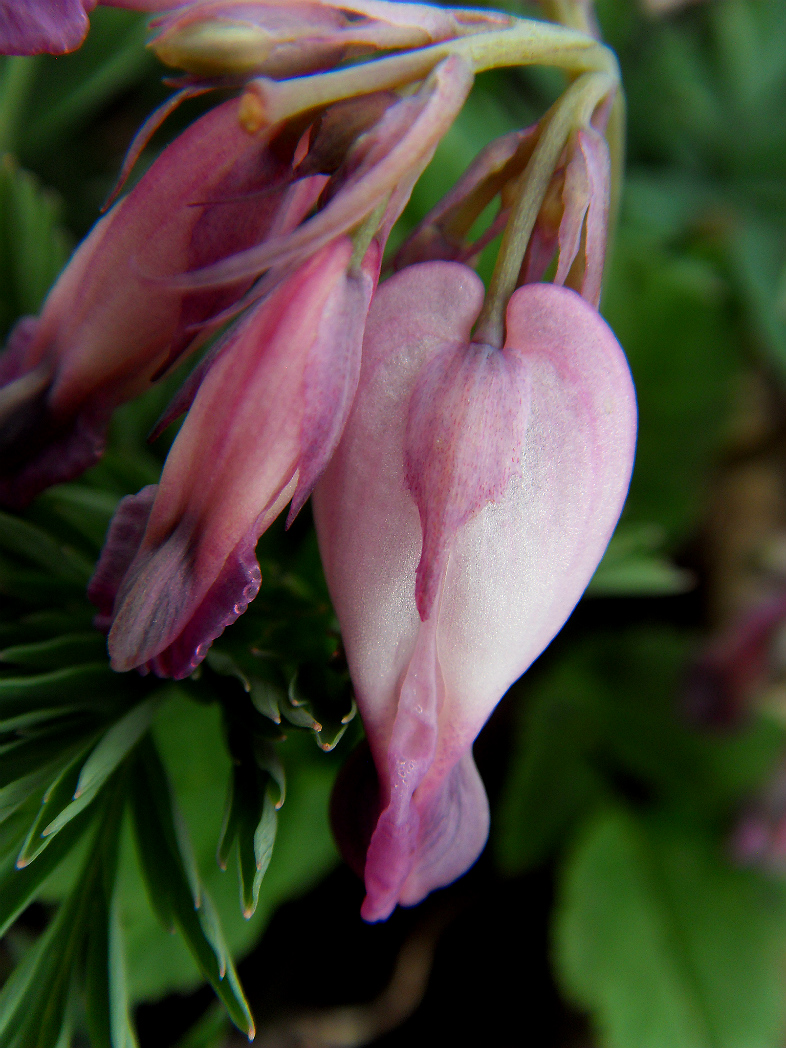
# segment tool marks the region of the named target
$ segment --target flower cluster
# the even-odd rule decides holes
[[[180,678],[192,673],[219,634],[244,611],[260,587],[256,540],[288,504],[290,521],[313,492],[318,541],[374,763],[374,783],[359,792],[344,776],[334,800],[338,834],[366,876],[365,918],[379,920],[458,876],[476,859],[487,837],[489,807],[472,756],[472,742],[501,696],[558,632],[589,582],[618,518],[629,482],[635,438],[635,400],[624,355],[598,311],[608,225],[618,182],[620,119],[616,66],[609,52],[587,33],[499,14],[374,0],[191,0],[160,16],[151,46],[163,61],[185,71],[176,99],[228,85],[239,90],[182,133],[95,226],[52,290],[39,317],[20,321],[0,359],[0,500],[21,507],[46,486],[75,476],[98,459],[110,415],[222,329],[161,422],[186,414],[158,483],[120,502],[90,588],[114,667]],[[395,271],[378,286],[387,236],[482,68],[530,62],[558,65],[571,73],[571,84],[538,124],[491,143],[387,264]],[[0,41],[7,51],[64,50],[78,42],[90,3],[57,6],[26,0],[16,17],[0,6]],[[501,232],[503,241],[488,292],[471,266],[482,248]],[[478,217],[498,197],[498,217],[473,241]],[[134,157],[170,106],[150,119],[130,155]],[[124,5],[151,10],[174,5],[143,1]]]

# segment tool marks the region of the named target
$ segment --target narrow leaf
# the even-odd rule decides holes
[[[11,646],[0,651],[0,662],[17,665],[30,666],[38,670],[54,670],[73,665],[98,662],[106,654],[106,640],[96,629],[88,632],[67,634],[45,640]]]
[[[77,816],[55,837],[50,845],[37,857],[36,861],[20,870],[15,865],[15,849],[0,865],[0,937],[4,934],[10,926],[35,897],[40,887],[62,860],[79,842],[92,823],[96,814],[94,809],[88,809]]]
[[[45,530],[25,520],[0,511],[0,547],[17,556],[21,556],[58,579],[71,583],[81,591],[87,584],[92,576],[93,566],[89,560],[56,540]]]
[[[161,703],[161,697],[151,697],[133,708],[106,732],[88,758],[81,771],[74,795],[75,799],[92,790],[94,792],[98,789],[137,743],[150,726],[154,715]]]
[[[213,906],[195,878],[195,868],[186,843],[185,827],[176,811],[167,775],[150,737],[142,740],[132,779],[132,807],[141,864],[151,903],[166,927],[178,927],[197,964],[224,1004],[233,1022],[252,1039],[254,1032],[253,1021],[240,985]]]

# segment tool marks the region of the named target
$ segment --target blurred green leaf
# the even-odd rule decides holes
[[[695,581],[691,573],[675,567],[658,551],[664,538],[661,528],[644,525],[628,525],[622,524],[616,531],[587,589],[587,595],[606,596],[657,596],[684,592],[693,587]]]
[[[50,287],[65,264],[70,252],[69,238],[60,224],[61,203],[55,193],[42,187],[37,177],[22,169],[10,155],[0,153],[0,299],[0,337],[4,334],[13,320],[22,314],[37,314]]]
[[[53,576],[73,585],[82,594],[92,575],[94,565],[80,554],[57,541],[50,533],[30,522],[0,511],[0,547],[14,555],[23,557]]]
[[[181,818],[173,808],[171,789],[163,766],[153,743],[145,738],[140,745],[133,775],[132,808],[141,864],[146,878],[150,900],[165,927],[179,929],[203,974],[211,984],[238,1028],[252,1037],[253,1021],[241,988],[212,903],[200,885],[194,859],[190,852]]]
[[[87,632],[66,634],[40,641],[10,646],[0,651],[0,663],[8,663],[18,666],[29,666],[35,669],[53,671],[76,664],[96,661],[106,654],[106,638],[95,630]]]
[[[786,1013],[781,974],[786,953],[786,895],[782,887],[749,872],[731,868],[722,854],[693,829],[660,825],[617,811],[603,813],[591,822],[566,866],[555,926],[556,969],[566,993],[577,1004],[589,1010],[604,1046],[622,1048],[777,1048],[782,1042]]]
[[[602,727],[598,713],[599,700],[592,690],[596,685],[580,661],[565,660],[550,673],[537,675],[531,688],[518,687],[519,715],[508,771],[493,828],[493,839],[497,861],[506,874],[515,874],[536,865],[561,846],[578,821],[612,794],[593,758],[600,746]]]
[[[734,389],[733,378],[741,360],[733,342],[728,303],[717,275],[704,263],[655,248],[647,235],[629,227],[619,233],[604,297],[604,313],[626,351],[636,386],[639,411],[639,430],[635,467],[623,521],[662,527],[668,547],[685,538],[697,522],[705,503],[711,470],[727,434],[726,426]]]
[[[82,47],[75,53],[55,59],[47,57],[40,65],[34,89],[30,95],[27,119],[20,131],[20,152],[24,155],[54,150],[64,137],[86,123],[113,99],[156,69],[156,64],[152,55],[144,46],[147,33],[145,19],[128,11],[99,9],[91,13],[91,31]]]

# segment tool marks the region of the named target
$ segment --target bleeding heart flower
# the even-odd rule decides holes
[[[314,510],[323,562],[379,781],[376,822],[366,852],[364,918],[385,919],[398,902],[409,906],[464,872],[479,855],[488,834],[488,803],[471,754],[471,744],[497,702],[561,628],[588,583],[613,531],[628,488],[635,442],[635,397],[623,352],[601,317],[575,292],[549,285],[527,285],[514,293],[507,308],[507,339],[502,349],[472,343],[471,332],[483,301],[483,285],[472,270],[452,262],[433,262],[408,267],[379,287],[368,319],[358,395],[339,447],[315,491]],[[356,818],[362,797],[335,798],[339,821]]]

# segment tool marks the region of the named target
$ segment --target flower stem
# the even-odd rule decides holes
[[[276,124],[304,111],[323,107],[354,95],[393,89],[425,78],[438,63],[451,55],[461,55],[472,65],[474,72],[507,66],[552,65],[569,73],[601,72],[619,82],[619,71],[614,53],[591,37],[576,31],[547,23],[521,19],[508,29],[482,32],[396,55],[321,74],[278,81],[262,78],[251,81],[247,91],[249,108],[258,114],[256,126]]]
[[[588,125],[597,104],[617,86],[615,80],[603,71],[583,74],[569,87],[544,117],[544,128],[527,166],[518,180],[515,203],[503,235],[499,253],[482,311],[478,319],[473,340],[501,348],[505,338],[505,314],[508,302],[516,287],[527,246],[550,181],[570,134],[577,128]]]

